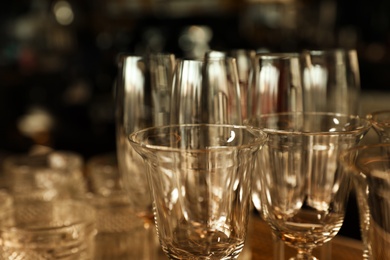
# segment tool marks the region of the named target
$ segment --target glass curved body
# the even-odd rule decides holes
[[[379,141],[383,143],[390,143],[390,110],[383,110],[381,111],[376,111],[368,114],[367,117],[371,122],[373,127],[379,138]]]
[[[390,225],[389,221],[390,203],[390,144],[373,144],[354,147],[342,152],[340,160],[345,169],[352,177],[357,196],[357,200],[360,216],[360,222],[362,238],[364,246],[363,255],[363,259],[367,259],[371,260],[378,259],[390,259]]]
[[[271,227],[274,234],[288,245],[297,249],[299,254],[293,259],[315,259],[311,254],[313,249],[332,239],[338,232],[342,225],[349,193],[349,184],[350,180],[338,165],[338,157],[341,150],[357,145],[371,126],[367,120],[345,115],[326,113],[276,113],[249,119],[246,123],[263,129],[268,135],[268,140],[259,154],[256,172],[253,177],[261,184],[252,191],[259,200],[254,202],[262,205],[261,215]]]
[[[227,57],[225,53],[214,51],[209,51],[205,56],[203,60],[178,59],[176,68],[173,79],[173,86],[171,100],[171,115],[170,124],[206,123],[219,124],[242,124],[241,105],[241,96],[236,62],[235,58]]]
[[[199,125],[190,124],[151,128],[139,131],[130,136],[130,141],[136,151],[140,153],[148,166],[148,177],[154,200],[154,208],[156,228],[163,251],[168,255],[169,259],[235,259],[243,249],[247,228],[250,207],[251,177],[252,164],[256,153],[266,139],[266,135],[259,130],[250,130],[242,126],[216,125],[203,124]]]
[[[334,49],[330,50],[306,50],[302,52],[302,62],[304,94],[304,111],[313,112],[329,112],[347,114],[358,115],[360,111],[360,77],[358,59],[356,50]]]

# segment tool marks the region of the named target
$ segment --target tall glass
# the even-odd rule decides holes
[[[156,239],[155,231],[153,227],[152,201],[146,175],[146,167],[141,157],[134,150],[128,142],[128,135],[138,130],[152,126],[168,124],[169,116],[171,84],[173,71],[175,64],[175,57],[171,54],[156,53],[146,57],[135,56],[126,54],[119,55],[118,60],[118,75],[116,83],[116,129],[117,151],[118,163],[119,171],[122,176],[124,187],[129,196],[131,206],[139,217],[143,218],[145,230],[150,234],[149,239],[145,241],[145,247],[150,249],[145,252],[150,252],[150,256],[145,256],[144,259],[156,259],[157,250],[153,249],[159,245],[154,246]]]
[[[154,200],[154,210],[156,227],[162,249],[170,259],[236,259],[243,249],[250,210],[252,166],[256,153],[266,140],[266,135],[260,130],[250,129],[243,126],[200,124],[190,124],[150,128],[138,131],[130,136],[130,141],[136,151],[140,153],[148,166],[148,177]]]
[[[303,98],[300,63],[300,57],[298,53],[257,53],[254,60],[252,81],[248,93],[248,117],[255,117],[264,114],[280,112],[295,112],[303,110]],[[285,260],[285,247],[283,242],[274,236],[274,260]],[[257,211],[261,212],[260,200],[257,193],[253,193],[253,203]],[[260,181],[257,179],[253,181],[255,191],[261,187]],[[259,162],[255,162],[255,168],[258,167]]]
[[[243,120],[248,117],[248,92],[250,88],[250,84],[251,84],[254,72],[254,65],[256,53],[254,50],[246,49],[234,49],[229,51],[228,55],[236,59],[237,69],[240,88],[241,100],[241,111]]]
[[[298,253],[294,259],[316,259],[312,254],[313,249],[329,241],[337,234],[343,223],[349,192],[349,185],[350,179],[338,166],[338,158],[340,151],[356,145],[370,128],[370,124],[367,120],[354,116],[326,113],[276,113],[249,119],[247,124],[261,128],[267,133],[269,138],[260,153],[260,163],[261,167],[257,167],[258,172],[253,177],[261,182],[259,189],[253,191],[259,198],[262,216],[271,227],[275,235],[287,245],[296,249]]]
[[[342,49],[332,49],[330,50],[306,50],[302,52],[302,60],[304,91],[304,110],[311,112],[330,112],[347,114],[358,115],[360,111],[360,77],[358,59],[356,50]]]
[[[178,60],[173,79],[173,86],[171,100],[170,123],[175,124],[198,123],[235,124],[242,124],[241,105],[241,96],[236,61],[234,58],[228,57],[223,52],[211,51],[206,53],[204,59],[200,60],[182,59]]]
[[[390,204],[390,144],[384,143],[382,144],[372,144],[365,146],[356,146],[341,153],[340,160],[345,169],[352,175],[357,195],[358,204],[360,215],[360,222],[363,244],[364,244],[363,259],[390,259],[390,224],[389,220]]]
[[[249,91],[248,110],[248,116],[251,117],[265,114],[281,112],[294,112],[303,110],[303,98],[301,74],[300,58],[298,53],[261,53],[256,55],[255,59],[253,81]]]

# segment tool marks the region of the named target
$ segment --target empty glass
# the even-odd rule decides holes
[[[301,75],[300,58],[298,53],[258,53],[255,58],[253,82],[249,91],[248,108],[248,118],[270,113],[285,112],[294,112],[303,110],[303,99]]]
[[[156,260],[156,253],[159,250],[157,238],[153,229],[144,229],[144,221],[137,216],[137,212],[133,209],[130,196],[123,187],[122,177],[119,173],[116,155],[111,153],[107,154],[97,155],[89,159],[87,163],[87,178],[91,185],[91,193],[87,194],[85,200],[96,209],[96,224],[97,234],[95,240],[96,245],[95,256],[94,260],[105,259],[115,260],[126,259],[151,259]]]
[[[360,77],[358,59],[356,50],[332,49],[330,50],[306,50],[302,52],[302,61],[304,92],[304,111],[315,112],[330,112],[337,113],[358,115],[360,111],[360,104],[359,100],[360,94]]]
[[[22,259],[26,260],[49,259],[60,259],[69,260],[73,259],[88,260],[93,260],[94,258],[95,217],[93,208],[82,202],[68,201],[57,201],[56,203],[46,202],[33,202],[19,202],[5,215],[0,215],[0,255],[1,259]]]
[[[340,160],[345,169],[352,175],[356,191],[360,215],[360,221],[363,244],[364,244],[363,259],[390,259],[390,224],[389,220],[390,204],[390,144],[372,144],[365,146],[356,146],[341,153]]]
[[[54,151],[40,155],[33,155],[23,154],[6,157],[3,163],[4,173],[7,179],[9,188],[15,201],[28,200],[47,201],[60,199],[77,198],[81,197],[85,194],[87,189],[83,173],[84,162],[81,156],[77,153],[65,151]]]
[[[241,102],[241,111],[243,120],[248,117],[248,91],[252,82],[256,52],[254,50],[244,49],[234,49],[229,51],[229,56],[235,58],[236,60],[238,75],[240,88]]]
[[[161,246],[170,259],[235,259],[243,249],[247,228],[250,206],[252,167],[256,152],[263,144],[267,136],[259,130],[249,129],[243,126],[215,125],[206,124],[196,125],[190,124],[173,126],[157,127],[138,131],[130,136],[130,141],[136,151],[140,153],[148,166],[148,177],[154,200],[155,223]]]
[[[120,173],[123,177],[124,187],[129,193],[131,201],[139,216],[149,222],[153,219],[152,212],[152,205],[149,189],[145,175],[145,166],[140,156],[133,150],[128,141],[128,135],[140,129],[152,126],[168,124],[168,120],[167,111],[169,112],[170,84],[174,67],[174,59],[171,54],[157,54],[147,57],[136,56],[125,54],[121,54],[118,58],[118,75],[116,83],[116,132],[118,164]]]
[[[299,53],[258,53],[254,58],[252,82],[248,91],[248,118],[264,114],[280,112],[294,112],[303,110],[303,98]],[[274,259],[281,260],[285,259],[284,243],[275,237],[274,242]],[[257,193],[253,193],[253,200],[255,208],[261,212],[261,207]],[[260,189],[260,180],[256,179],[253,181],[254,189]],[[256,169],[258,162],[255,162]]]
[[[350,179],[338,166],[338,160],[339,152],[357,144],[369,129],[370,125],[368,121],[359,117],[327,113],[276,113],[249,119],[247,123],[260,128],[268,134],[268,140],[259,154],[259,167],[254,175],[254,179],[260,180],[260,186],[253,191],[257,196],[261,205],[261,214],[272,229],[274,234],[288,245],[297,249],[298,253],[294,259],[317,259],[311,255],[313,249],[331,240],[338,232],[342,225],[349,193],[349,185]]]
[[[128,194],[131,203],[135,213],[139,217],[143,219],[146,232],[152,232],[156,239],[155,231],[153,224],[152,202],[149,188],[146,176],[146,167],[141,157],[134,150],[128,142],[128,135],[140,129],[158,125],[164,125],[168,124],[169,116],[171,87],[172,76],[175,65],[175,60],[172,54],[158,53],[144,57],[122,54],[118,58],[118,76],[116,82],[116,134],[117,152],[119,171],[122,177],[123,182],[123,186]],[[156,240],[150,240],[143,246],[149,246],[153,249],[158,243],[152,243]],[[157,256],[153,255],[154,250],[150,250],[151,254],[144,257],[144,259],[156,259]]]
[[[236,59],[228,57],[223,52],[211,51],[206,53],[203,60],[178,59],[173,79],[173,86],[171,100],[171,108],[170,123],[175,124],[198,123],[233,124],[242,124],[240,87],[238,77]]]

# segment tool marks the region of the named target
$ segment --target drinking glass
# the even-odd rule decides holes
[[[338,232],[342,225],[349,193],[349,178],[338,166],[338,155],[341,150],[354,146],[361,140],[370,127],[370,123],[366,120],[358,117],[331,113],[298,113],[279,113],[264,115],[249,119],[246,123],[253,126],[258,127],[268,134],[268,140],[260,152],[260,163],[261,167],[257,167],[258,172],[255,173],[254,178],[260,180],[260,190],[253,190],[258,194],[261,205],[261,214],[272,229],[274,234],[287,245],[296,249],[298,253],[294,259],[316,259],[312,254],[313,249],[331,240]]]
[[[173,79],[173,86],[171,100],[170,123],[175,124],[198,123],[232,124],[242,124],[240,87],[238,77],[236,59],[229,57],[224,53],[216,51],[208,51],[203,60],[181,59],[178,60]]]
[[[266,136],[262,131],[239,126],[216,124],[186,124],[151,128],[139,131],[130,135],[130,141],[136,151],[140,153],[148,166],[148,177],[154,200],[154,210],[156,227],[162,249],[170,259],[236,259],[242,250],[244,245],[250,209],[250,199],[252,171],[252,164],[256,153],[266,140]]]
[[[255,58],[253,81],[249,91],[248,110],[248,116],[251,117],[263,114],[282,112],[294,112],[303,110],[303,99],[301,75],[300,62],[300,58],[298,53],[258,53]]]
[[[66,151],[51,151],[51,152],[36,155],[24,154],[13,155],[5,158],[3,164],[4,173],[6,177],[10,191],[15,201],[29,200],[46,201],[61,199],[79,198],[86,194],[87,188],[83,173],[84,167],[84,162],[82,157],[77,153]]]
[[[363,253],[363,259],[390,259],[390,225],[389,221],[390,201],[390,143],[383,143],[381,144],[371,144],[363,146],[357,146],[341,152],[340,161],[343,166],[352,176],[357,195],[357,199],[360,216],[360,224],[364,248]]]
[[[333,49],[329,50],[304,50],[302,53],[302,62],[304,89],[304,111],[317,112],[330,112],[346,114],[358,115],[360,111],[360,104],[359,100],[360,92],[360,77],[358,59],[356,50],[352,49]]]
[[[23,201],[16,204],[5,214],[0,215],[0,255],[1,259],[23,259],[27,260],[46,259],[69,259],[94,260],[95,217],[93,208],[86,204],[81,202],[63,200],[55,203],[38,201],[32,202]]]
[[[119,174],[118,167],[117,158],[115,153],[104,154],[96,155],[88,160],[87,165],[87,179],[90,183],[91,191],[85,198],[86,202],[94,207],[96,212],[96,226],[97,232],[95,240],[96,247],[94,260],[105,259],[152,259],[153,245],[158,245],[157,237],[154,232],[145,232],[143,220],[137,216],[132,207],[130,197],[123,186],[122,176]]]
[[[383,143],[390,143],[390,110],[382,110],[380,111],[376,111],[368,114],[367,117],[371,122],[373,127],[379,138],[379,141]]]
[[[117,152],[119,172],[122,177],[123,186],[128,194],[130,200],[131,206],[138,216],[143,219],[144,223],[145,232],[149,233],[150,239],[145,240],[145,247],[149,247],[149,255],[144,256],[144,259],[156,259],[158,245],[152,237],[156,237],[155,230],[153,224],[152,202],[149,188],[146,176],[146,166],[139,154],[135,152],[128,141],[128,135],[140,129],[153,126],[168,124],[169,117],[170,97],[172,76],[175,64],[175,60],[173,54],[163,53],[156,53],[145,57],[122,54],[118,56],[118,76],[116,82],[116,134]]]
[[[259,53],[255,56],[253,68],[253,75],[248,94],[248,117],[258,116],[264,114],[280,112],[294,112],[303,110],[303,97],[300,64],[300,57],[298,53]],[[274,236],[273,242],[274,260],[285,260],[285,247],[283,242]],[[258,192],[252,192],[253,203],[257,211],[261,213],[261,208],[259,196]],[[253,183],[255,190],[260,190],[260,179],[255,179]],[[254,168],[257,168],[259,163],[256,160]]]
[[[240,88],[241,102],[241,111],[243,120],[248,117],[248,91],[250,87],[252,80],[254,69],[254,64],[256,53],[254,50],[246,49],[234,49],[229,51],[228,55],[236,59],[237,69]]]

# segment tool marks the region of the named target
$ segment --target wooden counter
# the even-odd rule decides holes
[[[244,250],[238,260],[273,260],[273,248],[271,231],[267,224],[257,216],[253,216],[248,227],[248,238]],[[331,242],[331,260],[353,260],[362,259],[362,245],[361,241],[340,236],[336,236]],[[286,246],[285,259],[294,256],[296,250]],[[319,260],[323,260],[318,255],[319,250],[316,250],[314,253]]]

